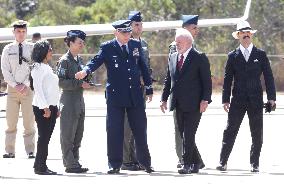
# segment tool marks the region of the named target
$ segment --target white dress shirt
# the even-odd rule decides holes
[[[23,54],[23,58],[27,61],[22,61],[22,63],[20,66],[19,62],[19,44],[17,41],[13,41],[15,42],[9,44],[4,47],[1,58],[1,68],[4,79],[8,84],[9,86],[14,87],[18,84],[23,84],[27,86],[30,86],[29,75],[30,72],[29,65],[31,61],[31,55],[33,48],[33,43],[27,42],[25,41],[20,44],[22,44]]]
[[[48,108],[51,105],[55,106],[58,105],[60,93],[59,88],[59,79],[57,75],[53,73],[52,69],[48,64],[40,63],[35,63],[35,65],[31,72],[31,73],[33,80],[34,92],[33,105],[38,107],[40,109]]]
[[[119,45],[122,51],[122,46],[123,44],[119,42],[117,38],[116,39],[116,40]],[[126,47],[127,52],[129,53],[128,43],[124,44]]]
[[[183,60],[183,64],[188,55],[190,50],[193,48],[191,46],[187,51],[183,53],[183,58],[184,56]],[[179,54],[178,57],[178,61],[180,61],[181,57],[182,54]]]
[[[247,49],[249,53],[248,56],[249,57],[252,51],[253,46],[252,42],[248,47]],[[245,51],[244,53],[245,49],[240,43],[240,49],[244,57],[245,57]]]

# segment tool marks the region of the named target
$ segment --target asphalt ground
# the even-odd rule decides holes
[[[220,94],[213,94],[213,100],[208,109],[203,115],[197,132],[196,139],[197,145],[204,161],[206,165],[205,169],[200,170],[199,174],[181,175],[177,173],[177,158],[175,153],[174,140],[174,128],[172,115],[171,111],[164,114],[160,111],[159,106],[160,94],[155,94],[152,102],[148,104],[146,109],[148,121],[148,143],[152,159],[152,165],[156,172],[149,174],[142,171],[122,171],[117,175],[106,175],[108,169],[106,147],[106,128],[105,123],[106,107],[103,93],[89,93],[85,95],[86,109],[85,130],[81,148],[80,149],[81,164],[90,169],[88,173],[84,174],[77,174],[65,173],[62,161],[59,136],[59,119],[53,134],[49,147],[49,154],[47,164],[50,169],[59,173],[58,175],[50,176],[35,175],[33,172],[33,164],[34,160],[28,159],[24,151],[22,118],[20,117],[18,124],[18,131],[16,145],[16,159],[3,159],[1,153],[0,162],[0,189],[9,188],[32,188],[36,187],[45,188],[137,188],[188,188],[192,187],[211,188],[248,188],[252,187],[273,188],[283,188],[284,179],[284,152],[283,148],[284,140],[283,133],[284,135],[284,94],[277,94],[277,110],[269,114],[264,114],[264,142],[261,154],[260,163],[260,173],[250,173],[249,156],[251,141],[247,115],[245,116],[228,163],[228,170],[225,172],[220,172],[215,169],[218,164],[223,131],[226,125],[227,115],[222,108]],[[0,112],[0,152],[4,153],[5,130],[6,126],[5,112]],[[4,111],[6,102],[6,97],[0,97],[0,109]]]

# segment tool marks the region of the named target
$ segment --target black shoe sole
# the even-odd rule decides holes
[[[45,172],[39,171],[34,171],[35,174],[40,175],[57,175],[57,172],[49,171],[43,171]]]
[[[3,158],[15,158],[15,155],[9,155],[5,154],[4,156],[3,154]]]
[[[120,172],[120,170],[110,170],[106,173],[109,174],[119,174]]]
[[[64,171],[67,173],[85,173],[90,169],[86,168],[68,168]]]

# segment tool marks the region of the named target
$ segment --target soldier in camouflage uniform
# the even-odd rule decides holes
[[[66,173],[80,173],[87,172],[89,168],[83,168],[79,162],[79,149],[83,135],[84,127],[85,111],[85,107],[83,95],[83,89],[90,88],[90,86],[86,81],[80,80],[75,79],[75,75],[78,71],[82,70],[83,64],[82,59],[78,55],[84,47],[85,33],[79,30],[71,30],[67,32],[67,36],[65,40],[69,48],[68,52],[60,58],[57,69],[59,80],[59,85],[62,89],[62,93],[60,101],[61,114],[60,121],[60,139],[63,158],[63,163],[66,168]]]
[[[134,139],[132,132],[130,128],[127,116],[127,114],[125,114],[124,125],[124,132],[123,153],[123,163],[121,169],[124,170],[129,170],[134,171],[139,170],[142,168],[139,164],[136,157]],[[132,29],[132,38],[140,41],[143,50],[143,54],[142,56],[148,68],[149,72],[150,76],[152,72],[152,70],[150,67],[150,59],[149,55],[148,44],[145,40],[141,38],[143,28],[142,25],[142,17],[140,12],[138,11],[130,11],[128,19],[132,21],[131,25]],[[145,98],[145,92],[144,94],[144,100]],[[145,102],[145,106],[146,108],[146,104]]]
[[[199,32],[198,23],[198,15],[182,15],[181,19],[182,19],[183,22],[182,27],[187,30],[192,34],[193,38],[196,38]],[[173,113],[175,128],[175,139],[176,153],[178,157],[179,161],[177,167],[177,168],[181,168],[183,163],[182,160],[183,149],[182,146],[182,139],[178,128],[176,116],[176,112],[174,109]],[[177,52],[176,48],[176,44],[174,40],[169,46],[169,56],[174,53]],[[205,166],[200,155],[198,150],[196,150],[196,156],[198,156],[200,160],[200,169],[204,168]],[[192,47],[196,49],[196,43],[195,45],[194,41]]]

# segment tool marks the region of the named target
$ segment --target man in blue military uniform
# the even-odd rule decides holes
[[[141,169],[141,167],[138,162],[136,156],[135,151],[136,151],[135,147],[134,138],[128,123],[127,113],[125,114],[124,127],[124,133],[123,154],[123,163],[121,169],[123,170],[127,170],[136,171]],[[131,22],[132,33],[131,34],[131,38],[138,40],[141,44],[143,53],[142,56],[147,67],[150,75],[152,71],[150,67],[150,60],[148,46],[147,42],[143,39],[141,37],[143,31],[143,27],[142,20],[141,12],[137,11],[130,11],[128,18]],[[142,87],[143,93],[145,90],[143,84],[142,83]],[[146,108],[146,103],[145,106]]]
[[[139,162],[145,169],[148,174],[154,171],[151,166],[151,159],[147,142],[147,131],[146,133],[147,121],[142,88],[140,78],[143,77],[146,91],[146,99],[150,102],[152,99],[153,90],[150,75],[149,77],[148,69],[142,57],[142,48],[140,42],[132,39],[130,39],[131,33],[130,20],[119,20],[112,24],[115,29],[115,39],[108,41],[102,44],[98,53],[87,65],[82,71],[76,73],[75,77],[78,79],[82,79],[92,72],[99,68],[104,63],[107,70],[106,99],[107,105],[107,145],[108,161],[111,168],[108,172],[108,174],[116,174],[120,172],[123,159],[123,148],[124,124],[125,112],[127,112],[129,124],[133,133],[135,141],[137,158]]]

